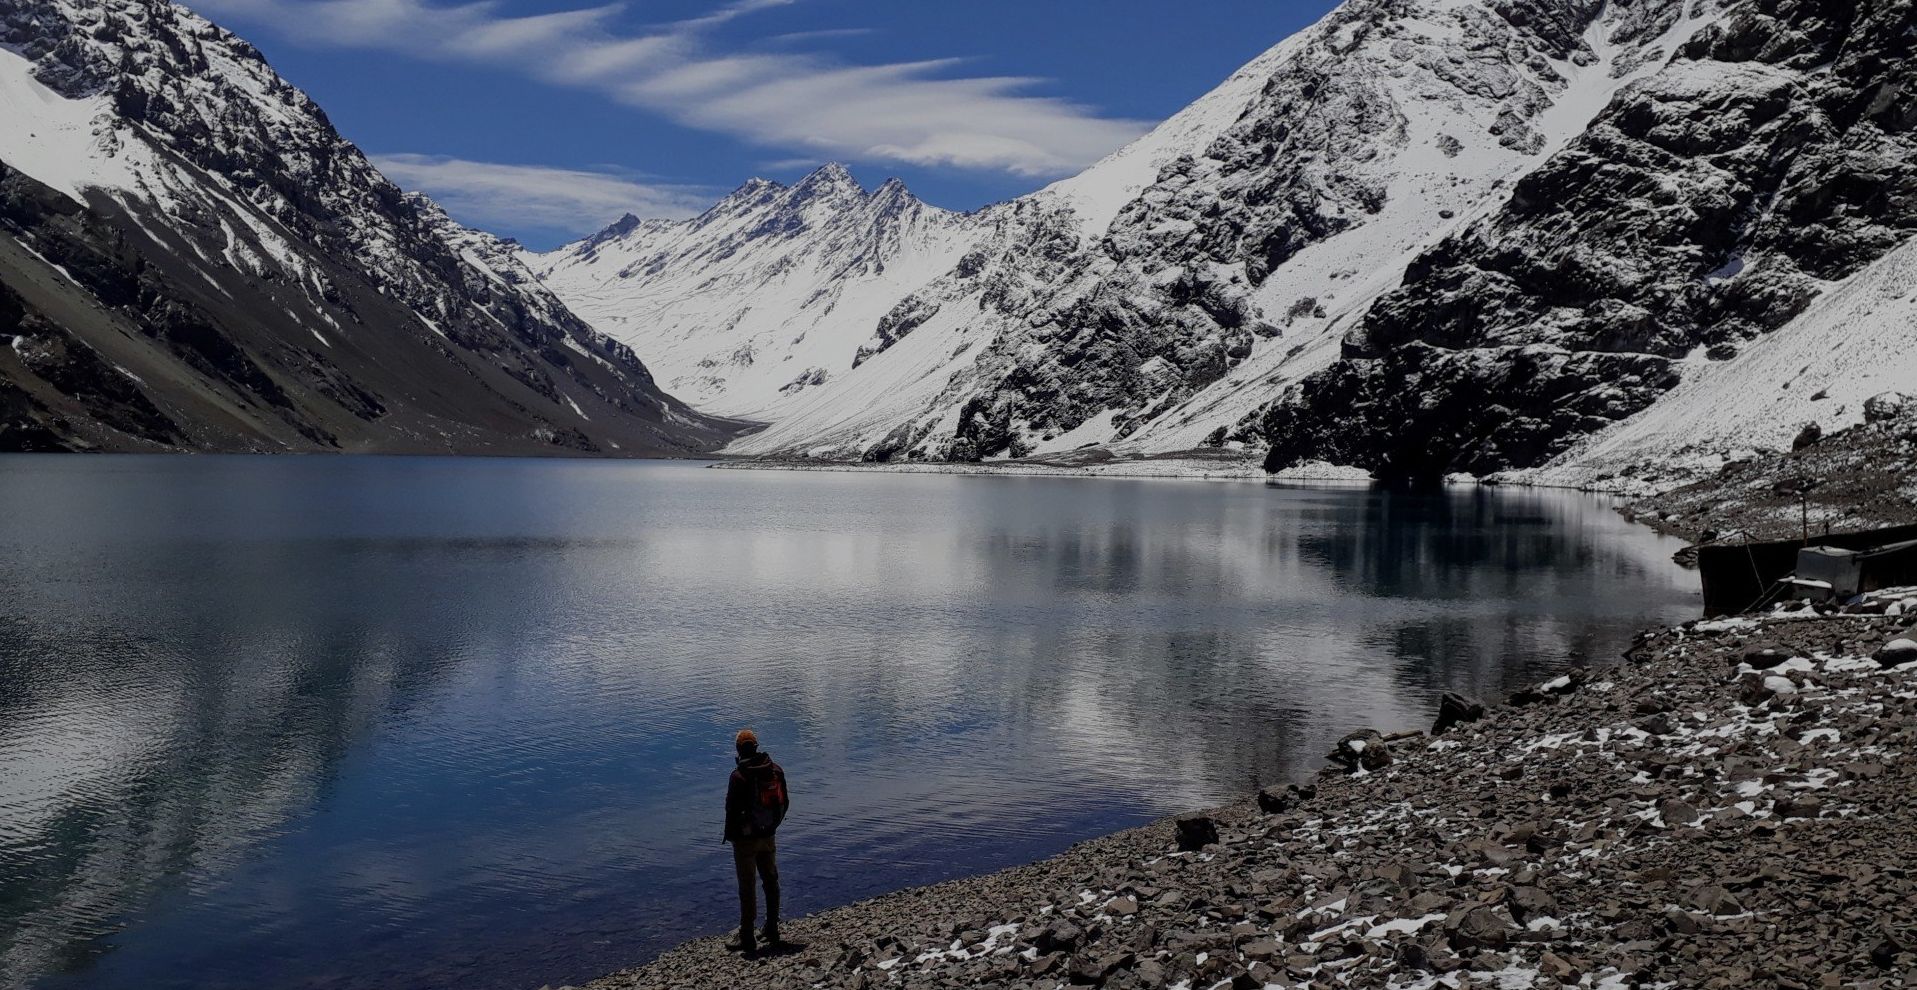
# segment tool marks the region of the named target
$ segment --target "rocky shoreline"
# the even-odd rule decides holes
[[[1353,733],[1315,780],[1204,813],[1091,840],[1038,864],[884,896],[787,923],[791,947],[745,960],[717,936],[689,942],[646,965],[591,983],[591,989],[1065,987],[1157,988],[1364,987],[1423,990],[1439,987],[1895,987],[1917,983],[1917,837],[1910,825],[1917,783],[1909,773],[1917,731],[1917,588],[1841,611],[1795,606],[1763,615],[1697,622],[1641,634],[1621,664],[1557,678],[1482,712],[1466,699],[1446,698],[1441,735]]]
[[[1807,424],[1790,451],[1754,452],[1747,458],[1726,464],[1714,475],[1684,486],[1637,499],[1623,510],[1626,517],[1664,533],[1699,542],[1785,539],[1828,532],[1855,532],[1881,527],[1917,524],[1917,474],[1909,469],[1917,453],[1917,399],[1898,393],[1884,393],[1865,402],[1864,422],[1830,434]]]

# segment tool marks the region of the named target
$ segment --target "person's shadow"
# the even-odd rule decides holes
[[[807,943],[782,940],[777,943],[760,946],[747,958],[760,959],[794,955],[805,951],[808,947]],[[726,944],[727,951],[736,953],[741,952],[742,947],[738,941],[731,941]]]

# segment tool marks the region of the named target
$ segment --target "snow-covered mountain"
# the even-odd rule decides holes
[[[712,407],[771,422],[731,451],[880,459],[997,457],[1103,446],[1122,453],[1176,450],[1226,438],[1269,449],[1272,468],[1318,460],[1425,478],[1457,471],[1620,488],[1679,483],[1751,446],[1785,445],[1808,418],[1833,429],[1861,418],[1861,397],[1917,376],[1902,245],[1917,223],[1909,129],[1917,118],[1910,8],[1891,3],[1783,0],[1350,0],[1314,26],[1270,50],[1177,117],[1089,171],[1018,200],[959,217],[915,204],[914,223],[874,224],[870,202],[833,166],[788,191],[757,181],[688,225],[622,225],[532,262],[558,293]],[[837,206],[790,212],[798,188],[838,188]]]
[[[1312,28],[1270,50],[1181,114],[1089,171],[1024,198],[961,217],[918,208],[927,220],[884,237],[839,167],[829,167],[787,192],[755,181],[694,222],[670,226],[626,223],[532,262],[562,298],[663,368],[668,385],[695,386],[705,370],[725,395],[692,395],[773,424],[731,449],[850,456],[990,457],[1104,444],[1147,450],[1194,446],[1222,428],[1248,434],[1246,419],[1291,384],[1337,361],[1343,332],[1401,278],[1409,261],[1508,197],[1515,184],[1578,135],[1618,91],[1658,71],[1712,9],[1672,0],[1627,3],[1458,0],[1350,0]],[[847,189],[842,212],[822,208],[783,224],[743,209],[791,215],[784,198],[818,184]],[[779,373],[718,374],[735,355],[758,365],[771,352]],[[830,295],[830,306],[788,304]]]
[[[742,431],[665,395],[628,347],[590,329],[523,267],[513,244],[458,226],[429,201],[402,193],[335,132],[318,106],[278,76],[249,44],[167,0],[0,0],[0,449],[477,451],[638,453],[710,449]]]
[[[1861,420],[1863,397],[1917,380],[1917,334],[1910,325],[1911,263],[1905,248],[1917,229],[1917,16],[1908,4],[1830,0],[1765,0],[1734,4],[1685,43],[1669,66],[1619,95],[1570,145],[1524,177],[1490,212],[1420,256],[1345,338],[1343,361],[1301,383],[1260,421],[1275,465],[1307,457],[1355,463],[1392,475],[1430,476],[1454,470],[1540,469],[1527,476],[1626,486],[1709,468],[1740,446],[1786,444],[1809,417],[1828,429]]]
[[[676,224],[626,217],[592,237],[547,255],[528,259],[544,280],[601,331],[646,345],[646,361],[668,390],[709,410],[761,418],[773,416],[805,391],[831,387],[860,364],[859,350],[888,332],[881,324],[896,300],[954,266],[985,230],[980,221],[925,205],[895,180],[867,194],[842,166],[828,165],[788,188],[762,179],[749,182],[696,219]]]

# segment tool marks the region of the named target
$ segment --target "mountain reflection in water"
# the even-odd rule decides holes
[[[792,777],[795,802],[780,853],[792,916],[890,889],[1032,860],[1088,836],[1229,799],[1314,769],[1331,740],[1352,728],[1422,726],[1443,689],[1491,696],[1571,663],[1614,658],[1637,627],[1695,614],[1694,579],[1668,562],[1674,544],[1626,526],[1600,500],[1558,492],[1464,489],[1431,494],[1257,484],[709,471],[688,464],[463,459],[0,457],[0,987],[524,987],[581,981],[732,921],[731,882],[717,816],[732,730],[752,724]]]

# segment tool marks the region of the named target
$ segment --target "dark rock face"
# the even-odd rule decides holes
[[[1618,97],[1583,135],[1519,182],[1502,208],[1423,255],[1345,340],[1343,361],[1299,385],[1260,419],[1274,470],[1310,457],[1359,464],[1388,476],[1420,479],[1541,464],[1583,435],[1644,408],[1676,383],[1675,361],[1700,348],[1721,356],[1800,313],[1824,281],[1853,273],[1917,231],[1917,64],[1912,58],[1913,9],[1899,0],[1763,0],[1746,4],[1693,38],[1662,73]]]
[[[1236,118],[1165,158],[1152,182],[1105,226],[1080,223],[1068,198],[1034,196],[988,213],[999,228],[950,272],[898,303],[854,361],[864,362],[932,313],[968,313],[966,331],[989,338],[934,403],[882,444],[884,455],[967,460],[1018,452],[1022,434],[1049,438],[1107,412],[1117,439],[1130,438],[1244,366],[1260,343],[1269,348],[1295,324],[1321,333],[1328,317],[1321,299],[1358,272],[1300,275],[1309,287],[1275,305],[1271,296],[1301,256],[1384,215],[1401,180],[1465,149],[1497,155],[1510,171],[1548,146],[1544,117],[1569,84],[1564,68],[1597,61],[1586,34],[1604,16],[1607,40],[1642,57],[1616,68],[1631,71],[1665,55],[1653,42],[1676,21],[1683,4],[1662,0],[1614,4],[1525,0],[1459,4],[1404,0],[1349,0],[1309,31],[1307,40],[1256,68],[1266,74],[1250,102],[1229,110]],[[965,406],[962,422],[995,425],[943,436],[950,411]],[[1472,171],[1458,181],[1488,194],[1493,170]],[[1433,115],[1459,134],[1427,134]]]
[[[1440,699],[1439,711],[1431,730],[1432,736],[1440,735],[1454,727],[1480,720],[1484,717],[1486,710],[1482,704],[1452,692],[1445,692]]]
[[[458,226],[428,200],[401,192],[335,131],[317,105],[276,75],[249,44],[166,0],[0,0],[0,41],[33,62],[36,80],[59,94],[102,104],[88,160],[113,159],[138,181],[69,193],[0,163],[0,306],[26,330],[14,355],[0,359],[0,377],[25,396],[1,444],[42,446],[48,435],[77,450],[345,450],[635,454],[708,449],[740,431],[741,425],[712,420],[663,395],[631,350],[589,329],[531,277],[505,242]]]
[[[1194,852],[1202,850],[1205,846],[1217,844],[1219,836],[1214,820],[1201,816],[1178,820],[1175,824],[1178,850],[1186,852]]]

